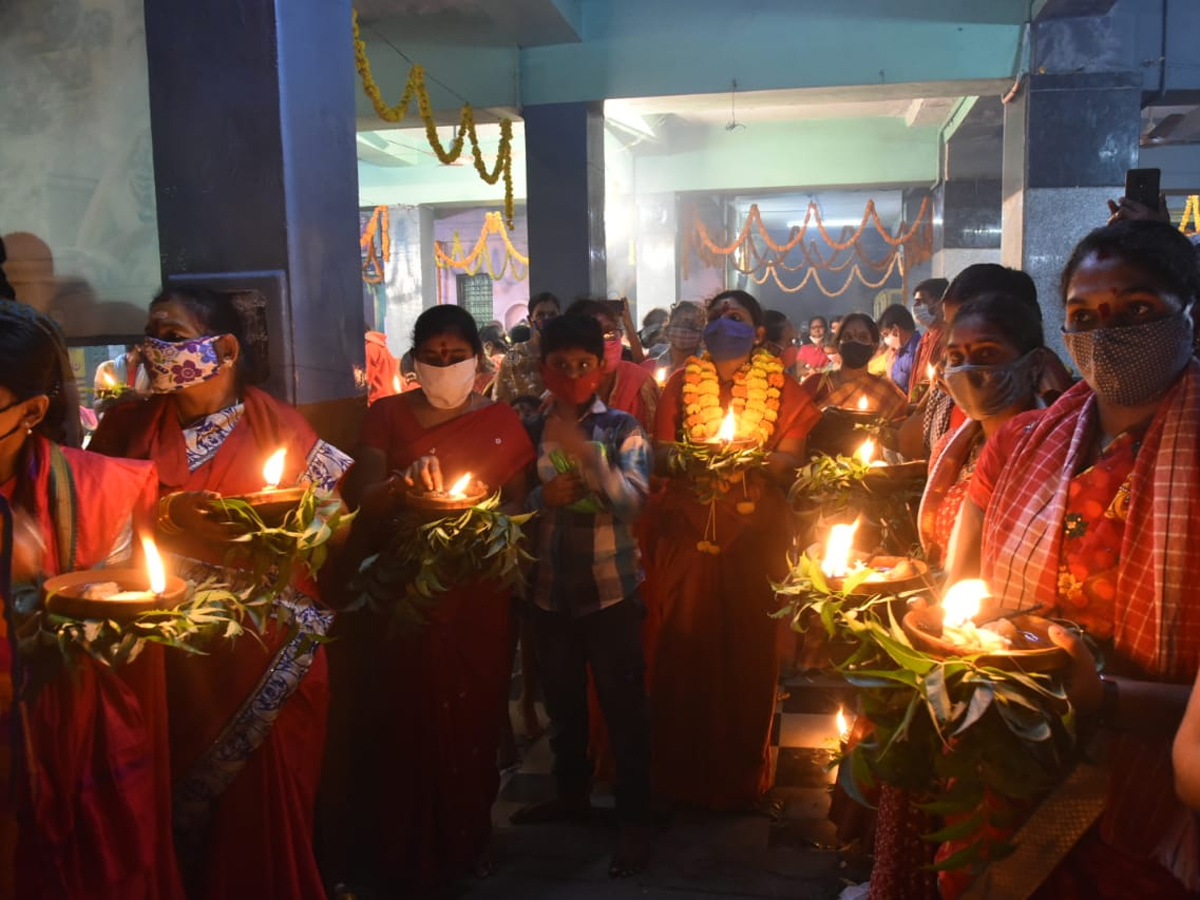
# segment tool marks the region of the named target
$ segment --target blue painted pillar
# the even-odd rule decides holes
[[[528,228],[531,295],[543,291],[553,291],[565,304],[581,296],[605,297],[606,291],[606,255],[604,221],[604,173],[603,112],[601,102],[582,102],[526,106],[522,112],[525,128]]]
[[[233,290],[254,289],[265,295],[270,358],[269,390],[294,403],[310,404],[355,396],[352,366],[363,363],[364,318],[359,270],[354,66],[350,0],[151,0],[145,6],[156,195],[164,282],[197,282]]]
[[[1074,245],[1091,230],[1105,224],[1109,214],[1105,200],[1122,195],[1126,169],[1137,166],[1143,76],[1126,45],[1132,40],[1126,23],[1115,11],[1107,16],[1054,20],[1035,24],[1033,71],[1006,106],[1004,124],[1002,259],[1005,265],[1023,268],[1035,281],[1043,311],[1047,342],[1069,361],[1060,337],[1064,313],[1058,286],[1060,273]],[[1094,50],[1101,45],[1107,48],[1107,57]]]

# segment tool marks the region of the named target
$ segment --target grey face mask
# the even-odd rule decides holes
[[[974,420],[991,418],[1010,408],[1024,397],[1034,392],[1034,364],[1037,358],[1037,349],[1009,363],[989,365],[965,365],[946,367],[943,373],[943,379],[952,398],[968,417]]]
[[[1137,406],[1149,403],[1162,395],[1174,382],[1193,354],[1193,325],[1190,306],[1161,320],[1137,325],[1095,329],[1083,332],[1063,332],[1064,343],[1083,378],[1101,399],[1118,406]]]

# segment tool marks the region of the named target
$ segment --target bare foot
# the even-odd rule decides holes
[[[489,878],[499,871],[501,861],[499,852],[496,847],[494,840],[489,840],[488,844],[474,866],[473,873],[476,878],[483,879]]]
[[[557,797],[548,801],[527,805],[518,810],[511,816],[510,821],[512,825],[522,825],[564,822],[582,822],[590,818],[592,811],[589,798],[585,796],[573,798]]]
[[[610,878],[627,878],[644,871],[648,865],[651,854],[651,829],[645,826],[622,826],[616,850],[610,863],[609,874]]]

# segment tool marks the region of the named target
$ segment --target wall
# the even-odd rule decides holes
[[[938,177],[939,133],[938,127],[908,127],[902,119],[875,118],[753,123],[743,130],[728,132],[721,126],[690,128],[685,137],[669,140],[658,153],[655,146],[637,153],[635,179],[639,191],[738,190],[861,185],[933,185]]]
[[[21,298],[44,310],[54,306],[69,335],[141,333],[147,304],[161,283],[151,147],[145,34],[142,0],[3,0],[0,4],[0,185],[0,235],[4,235],[10,259],[6,269]]]

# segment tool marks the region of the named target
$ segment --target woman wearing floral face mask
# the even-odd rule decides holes
[[[492,864],[486,855],[491,831],[490,811],[499,783],[496,760],[504,701],[511,673],[510,616],[512,591],[490,583],[474,583],[442,593],[428,623],[412,635],[391,639],[386,623],[368,612],[346,622],[345,642],[363,666],[364,680],[351,692],[361,703],[355,738],[354,796],[369,808],[354,818],[370,825],[363,840],[373,873],[389,896],[409,896],[412,892],[444,885],[471,871],[486,875]],[[406,489],[443,490],[467,472],[501,494],[507,506],[523,503],[528,468],[536,454],[518,414],[507,404],[492,401],[472,390],[481,343],[474,320],[463,308],[443,304],[424,311],[415,323],[412,354],[421,389],[381,399],[368,410],[354,467],[345,482],[346,498],[360,509],[355,536],[386,534],[390,518],[403,506]]]
[[[1005,608],[1040,604],[1083,625],[1103,648],[1106,662],[1103,682],[1085,646],[1064,632],[1055,637],[1074,657],[1068,692],[1080,716],[1098,724],[1112,764],[1105,809],[1041,887],[1048,897],[1179,897],[1200,889],[1200,843],[1193,819],[1175,797],[1170,758],[1171,742],[1200,664],[1200,606],[1194,600],[1200,572],[1200,364],[1192,357],[1192,309],[1200,292],[1200,277],[1191,243],[1169,224],[1123,221],[1092,232],[1077,246],[1063,272],[1066,346],[1084,379],[1047,410],[1022,414],[1009,422],[986,444],[963,506],[950,570],[955,578],[980,573]]]
[[[321,767],[329,687],[326,655],[321,645],[310,640],[326,633],[333,615],[322,607],[314,582],[298,578],[276,600],[294,616],[295,630],[272,624],[261,638],[216,642],[203,657],[172,653],[167,659],[172,761],[176,798],[187,798],[187,817],[176,815],[176,837],[190,897],[318,896],[323,889],[312,846],[315,795]],[[172,288],[153,300],[141,352],[154,393],[150,398],[116,406],[105,417],[88,448],[108,455],[155,461],[159,474],[159,544],[169,553],[179,573],[198,581],[210,576],[226,583],[243,584],[249,573],[225,565],[229,549],[222,526],[209,514],[212,497],[262,490],[262,463],[281,446],[288,449],[283,484],[313,484],[332,491],[351,459],[320,439],[299,413],[247,383],[252,378],[240,315],[229,295],[198,288]]]
[[[778,673],[776,622],[769,617],[775,606],[770,580],[783,575],[792,532],[782,485],[789,483],[804,452],[805,435],[819,415],[775,357],[761,346],[764,336],[763,313],[755,298],[741,291],[725,291],[709,302],[704,355],[691,358],[665,385],[654,434],[660,475],[670,475],[664,494],[647,513],[643,533],[647,606],[661,619],[651,672],[650,690],[654,720],[654,777],[656,791],[668,799],[718,809],[750,808],[769,786],[769,742]],[[744,480],[710,503],[701,502],[690,479],[672,471],[668,460],[677,441],[714,439],[725,413],[730,408],[766,454],[766,467],[745,473]]]

